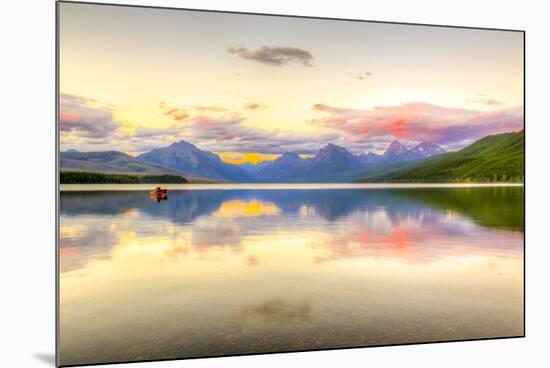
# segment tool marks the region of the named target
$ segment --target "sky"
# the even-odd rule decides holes
[[[353,153],[382,152],[395,138],[409,147],[424,141],[435,143],[448,150],[457,150],[487,135],[521,130],[523,125],[523,34],[519,32],[482,30],[235,14],[83,4],[60,3],[59,21],[60,83],[60,150],[102,151],[116,150],[135,155],[184,139],[202,149],[218,153],[224,161],[238,163],[272,160],[285,152],[296,152],[305,157],[312,155],[328,143],[343,146]]]

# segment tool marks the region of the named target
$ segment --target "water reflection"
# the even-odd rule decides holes
[[[86,260],[108,257],[112,246],[120,242],[121,235],[145,238],[163,237],[178,240],[167,254],[176,255],[188,254],[192,250],[203,254],[210,247],[239,247],[243,237],[266,233],[270,238],[281,232],[300,232],[300,236],[309,240],[311,249],[325,250],[325,254],[314,256],[317,262],[345,257],[378,256],[398,257],[410,261],[433,261],[440,257],[466,253],[473,255],[481,249],[515,249],[522,236],[520,232],[502,231],[506,229],[523,230],[523,188],[468,188],[464,189],[370,190],[321,190],[313,191],[291,190],[179,191],[171,193],[170,202],[152,203],[146,200],[147,194],[140,192],[64,192],[61,197],[61,253],[64,257],[62,264],[63,272],[85,264]],[[251,256],[246,263],[257,264],[256,258]]]
[[[61,287],[62,363],[68,364],[217,355],[349,346],[522,335],[523,235],[523,188],[469,188],[465,189],[289,190],[221,190],[171,191],[168,201],[152,202],[146,192],[65,192],[61,194]],[[103,321],[83,327],[81,320]]]
[[[455,211],[469,217],[475,222],[485,226],[518,230],[523,230],[523,187],[488,187],[480,188],[400,189],[366,189],[290,190],[218,190],[174,191],[170,193],[170,200],[159,205],[144,200],[147,196],[146,192],[133,191],[121,192],[114,191],[94,192],[63,192],[61,198],[61,213],[68,215],[86,214],[119,215],[133,208],[160,218],[167,218],[176,223],[190,222],[199,216],[211,214],[224,206],[231,207],[248,206],[250,211],[254,211],[254,207],[264,206],[268,203],[272,205],[272,210],[280,211],[286,215],[303,214],[310,208],[326,220],[336,220],[353,212],[378,208],[384,208],[391,214],[398,212],[402,215],[413,214],[426,208]]]

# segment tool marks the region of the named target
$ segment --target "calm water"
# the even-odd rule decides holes
[[[154,202],[145,191],[74,191],[61,193],[60,263],[61,364],[72,364],[207,356],[511,336],[523,335],[523,187],[474,188],[361,189],[233,189],[170,191],[168,201]]]

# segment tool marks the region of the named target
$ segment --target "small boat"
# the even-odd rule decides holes
[[[159,187],[156,188],[156,189],[150,192],[150,196],[158,202],[160,202],[160,200],[165,200],[168,198],[167,195],[168,190],[166,189],[162,189]]]
[[[162,189],[159,187],[157,187],[157,188],[149,193],[153,196],[167,195],[168,190],[166,189]]]

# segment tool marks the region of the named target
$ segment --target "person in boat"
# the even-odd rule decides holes
[[[159,187],[156,188],[156,189],[150,192],[150,194],[151,198],[152,198],[158,202],[159,202],[162,200],[167,200],[167,191],[166,189],[162,189]]]
[[[157,187],[156,189],[151,192],[151,194],[157,195],[158,194],[165,194],[167,193],[167,189],[161,189],[161,187]]]

